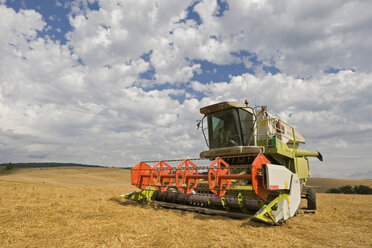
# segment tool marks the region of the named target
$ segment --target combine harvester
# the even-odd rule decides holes
[[[244,218],[251,217],[253,212],[253,219],[271,224],[279,224],[298,213],[302,197],[306,198],[308,210],[316,210],[316,193],[314,189],[306,185],[310,173],[307,157],[316,157],[322,161],[322,155],[316,151],[304,150],[297,147],[305,142],[304,138],[292,127],[275,115],[268,113],[268,106],[250,108],[246,99],[245,105],[237,102],[222,102],[199,109],[204,118],[197,124],[201,128],[209,150],[201,152],[200,157],[196,159],[153,161],[140,162],[131,170],[131,184],[142,191],[135,191],[122,196],[126,198],[141,202],[149,202],[156,201],[161,207],[185,210],[208,214],[227,216],[235,218]],[[205,129],[205,119],[208,125]]]

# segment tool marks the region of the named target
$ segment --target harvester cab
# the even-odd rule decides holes
[[[252,215],[252,211],[257,211],[252,219],[267,223],[278,224],[293,216],[298,212],[302,198],[306,198],[308,203],[308,209],[316,210],[316,194],[314,189],[306,186],[307,180],[310,175],[308,157],[316,157],[322,161],[322,155],[316,151],[299,149],[299,144],[305,143],[305,139],[291,126],[286,123],[277,116],[269,113],[267,106],[263,106],[259,109],[249,107],[247,100],[245,105],[237,102],[222,102],[199,109],[204,116],[200,123],[206,143],[209,149],[200,153],[200,158],[195,159],[152,161],[140,162],[132,169],[131,176],[132,185],[143,190],[122,195],[126,198],[142,202],[157,201],[159,205],[168,208],[180,209],[209,214],[229,216],[236,218],[246,218]]]

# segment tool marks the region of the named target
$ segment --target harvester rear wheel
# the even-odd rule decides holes
[[[311,189],[307,189],[307,196],[306,194],[307,202],[307,206],[308,210],[315,210],[317,209],[316,198],[316,193],[315,189],[309,188]]]

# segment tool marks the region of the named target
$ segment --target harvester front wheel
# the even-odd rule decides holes
[[[307,206],[308,210],[315,210],[317,209],[316,198],[316,193],[315,189],[309,188],[311,189],[307,189],[307,196],[306,194],[307,202]]]

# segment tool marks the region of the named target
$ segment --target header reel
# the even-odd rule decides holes
[[[132,170],[131,177],[131,184],[143,191],[123,195],[125,198],[143,202],[159,201],[161,206],[211,214],[222,214],[217,209],[230,211],[221,215],[237,218],[245,218],[252,217],[247,213],[260,210],[254,215],[253,219],[267,223],[278,224],[296,214],[301,200],[300,185],[297,175],[281,165],[272,165],[268,159],[262,154],[246,156],[253,163],[242,165],[230,165],[226,162],[235,157],[217,158],[208,165],[198,167],[196,163],[210,161],[201,159],[172,160],[155,162],[151,161],[138,163]],[[170,163],[179,163],[177,167],[172,167]],[[178,204],[188,205],[187,207]],[[152,166],[148,165],[156,163]]]

